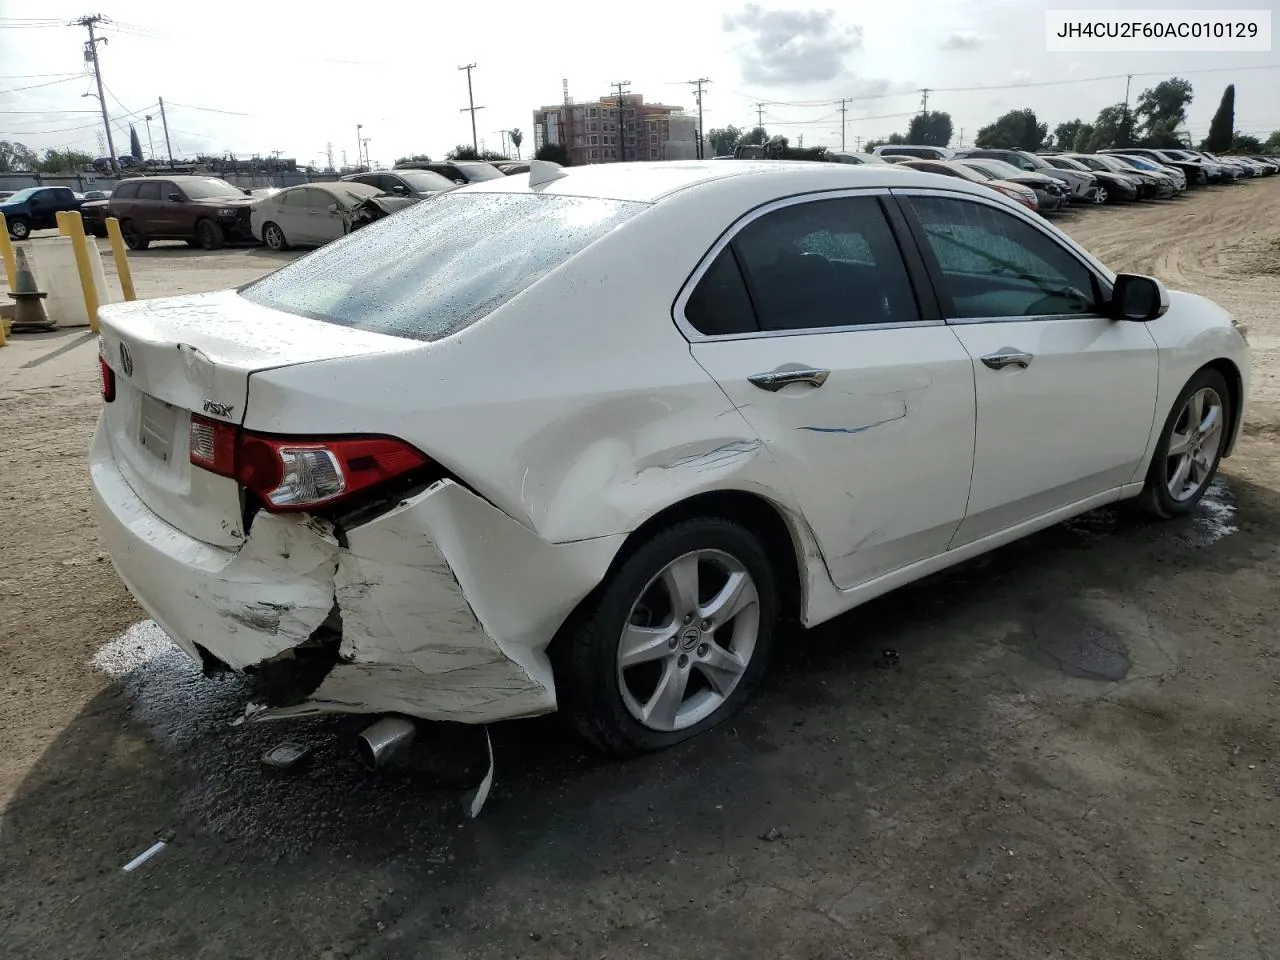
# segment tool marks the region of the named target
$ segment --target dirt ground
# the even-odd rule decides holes
[[[498,778],[480,819],[465,819],[460,801],[482,772],[483,733],[439,725],[406,765],[373,776],[351,758],[351,722],[318,721],[237,731],[225,723],[239,692],[234,681],[206,681],[145,624],[100,551],[90,514],[84,454],[97,409],[93,340],[74,330],[0,351],[0,557],[0,956],[17,959],[128,958],[747,958],[1272,958],[1280,956],[1280,674],[1275,626],[1280,620],[1280,380],[1280,179],[1196,191],[1181,201],[1081,211],[1062,225],[1116,268],[1152,272],[1177,287],[1211,295],[1248,322],[1255,352],[1254,403],[1242,445],[1196,517],[1163,525],[1136,524],[1111,511],[1090,515],[903,590],[808,633],[781,637],[774,667],[751,705],[733,722],[685,746],[631,763],[603,763],[586,754],[554,717],[492,727]],[[141,296],[234,285],[280,262],[262,250],[201,253],[163,246],[133,258]],[[289,776],[267,772],[258,757],[285,736],[315,747],[311,765]],[[137,872],[120,868],[159,837],[170,844]]]

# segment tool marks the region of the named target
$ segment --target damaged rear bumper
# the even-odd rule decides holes
[[[100,425],[91,453],[91,474],[102,539],[122,580],[151,616],[191,658],[207,664],[211,658],[248,675],[288,676],[292,670],[299,682],[273,685],[283,692],[267,700],[257,718],[323,713],[400,713],[427,719],[482,723],[554,711],[557,700],[546,647],[569,613],[601,580],[623,540],[622,535],[552,545],[454,481],[442,480],[366,523],[340,531],[319,517],[258,513],[243,545],[229,550],[191,538],[150,511],[120,474]]]

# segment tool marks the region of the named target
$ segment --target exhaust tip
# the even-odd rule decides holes
[[[359,759],[366,768],[374,770],[384,767],[394,755],[412,743],[416,734],[416,726],[413,721],[400,717],[388,716],[380,719],[361,732],[357,738],[356,749]]]

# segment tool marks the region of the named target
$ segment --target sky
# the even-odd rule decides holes
[[[1187,127],[1197,140],[1204,136],[1225,84],[1236,83],[1236,129],[1264,138],[1280,125],[1280,51],[1257,53],[1048,53],[1045,48],[1045,9],[1100,8],[1098,0],[915,0],[827,6],[822,0],[647,0],[641,5],[603,5],[585,0],[527,3],[500,0],[465,4],[463,17],[449,18],[437,5],[381,0],[366,11],[268,4],[253,13],[248,5],[224,9],[154,0],[108,0],[97,10],[64,0],[0,0],[0,139],[100,155],[102,128],[91,76],[84,72],[85,28],[64,24],[90,12],[106,16],[100,58],[117,153],[128,153],[128,124],[135,123],[145,153],[165,153],[157,101],[164,98],[174,156],[273,154],[324,167],[330,143],[336,165],[356,162],[358,123],[375,166],[418,152],[440,157],[455,144],[471,142],[466,65],[472,62],[477,135],[490,150],[502,148],[502,129],[521,128],[526,153],[533,147],[532,111],[563,100],[562,81],[576,101],[597,99],[621,81],[649,100],[695,109],[693,79],[709,77],[703,98],[705,127],[763,125],[805,145],[841,146],[840,98],[847,98],[845,146],[904,130],[929,87],[928,108],[948,111],[965,146],[1003,111],[1030,106],[1048,124],[1094,117],[1103,106],[1123,101],[1127,74],[1133,74],[1131,96],[1175,74],[1195,84]],[[1163,0],[1159,9],[1271,9],[1278,23],[1279,0]]]

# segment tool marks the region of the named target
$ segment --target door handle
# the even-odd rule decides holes
[[[983,356],[981,360],[985,365],[994,370],[998,370],[1008,366],[1018,366],[1024,368],[1028,367],[1034,358],[1033,354],[1017,351],[1010,348],[1004,348],[997,352]]]
[[[830,375],[830,370],[809,368],[778,370],[750,375],[747,379],[754,385],[762,389],[775,392],[788,385],[799,383],[807,383],[816,388],[822,386]]]

